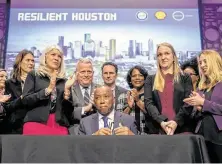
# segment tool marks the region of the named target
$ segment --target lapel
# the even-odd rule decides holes
[[[214,88],[213,88],[210,90],[214,89],[213,90],[209,99],[207,100],[220,104],[222,104],[221,100],[222,94],[221,95],[222,82],[220,82],[216,84]]]
[[[154,100],[156,100],[157,105],[160,112],[162,111],[162,107],[160,99],[159,94],[157,90],[154,90],[153,92],[154,96]]]
[[[20,81],[17,81],[13,84],[15,84],[14,87],[16,88],[12,88],[15,92],[13,93],[15,93],[17,97],[20,97],[22,93],[22,86]]]
[[[121,113],[117,111],[115,111],[114,116],[114,128],[113,126],[114,129],[119,127],[119,123],[120,123],[124,126],[122,118],[122,113]]]
[[[181,96],[181,94],[184,94],[184,90],[183,85],[184,85],[183,78],[182,80],[181,78],[179,83],[174,83],[173,94],[173,108],[177,114],[179,111],[178,111],[180,107],[178,107],[179,101],[181,100],[179,100]]]
[[[80,85],[77,83],[75,86],[74,84],[73,91],[78,99],[80,100],[78,101],[82,103],[83,102],[84,104],[84,100],[80,87]],[[75,101],[76,101],[76,100],[75,99]]]
[[[93,92],[95,88],[95,84],[93,83],[91,83],[91,86],[90,95],[92,95],[92,91]]]
[[[115,111],[116,111],[118,103],[118,96],[120,95],[119,90],[117,86],[115,86]]]
[[[176,113],[177,113],[176,109],[177,111],[176,104],[176,100],[177,102],[179,97],[177,97],[178,95],[178,91],[180,87],[180,84],[176,83],[174,83],[174,87],[173,90],[174,88],[173,93],[173,107]]]
[[[92,116],[92,122],[91,127],[92,133],[94,133],[99,130],[99,126],[98,113],[94,114]]]
[[[153,90],[153,96],[154,96],[153,100],[156,101],[157,109],[159,109],[160,113],[162,111],[162,107],[160,99],[159,94],[157,90]],[[155,78],[155,74],[153,77],[152,75],[152,89],[153,87]]]

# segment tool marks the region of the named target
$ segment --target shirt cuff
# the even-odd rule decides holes
[[[85,110],[83,106],[82,108],[81,115],[85,115]]]

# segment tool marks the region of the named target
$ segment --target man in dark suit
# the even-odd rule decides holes
[[[116,85],[116,81],[118,73],[118,68],[116,64],[112,62],[105,62],[102,66],[101,71],[102,69],[102,77],[105,85],[109,86],[113,92],[114,98],[115,99],[114,106],[115,110],[122,111],[127,107],[127,91],[126,89]]]
[[[133,135],[137,134],[137,129],[135,124],[135,120],[133,117],[123,113],[118,112],[113,109],[114,97],[111,88],[107,86],[103,86],[96,88],[96,89],[94,93],[94,103],[97,109],[97,113],[96,113],[84,118],[80,121],[79,134],[80,135],[113,135],[111,134],[120,135]]]

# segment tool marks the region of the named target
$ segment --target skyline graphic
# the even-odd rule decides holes
[[[95,70],[95,81],[101,82],[101,76],[100,67],[104,61],[112,61],[117,63],[119,67],[118,83],[126,87],[125,77],[128,70],[134,65],[139,64],[144,65],[150,74],[155,73],[156,69],[156,49],[157,45],[163,42],[168,42],[172,44],[176,50],[180,63],[198,54],[201,49],[198,9],[180,9],[180,11],[173,9],[105,9],[31,9],[11,9],[11,15],[9,33],[8,39],[6,67],[11,71],[16,54],[23,49],[28,49],[34,52],[36,62],[38,67],[38,58],[41,54],[42,50],[48,45],[56,44],[60,46],[64,52],[67,74],[71,74],[74,70],[77,60],[82,57],[88,57],[93,58]],[[19,13],[35,13],[39,12],[44,13],[56,12],[79,13],[87,12],[98,13],[102,12],[111,13],[116,13],[116,21],[104,21],[98,20],[94,21],[90,21],[88,16],[86,21],[72,21],[67,17],[66,21],[21,21],[17,19]],[[154,16],[157,11],[165,12],[165,18],[158,19]],[[177,13],[183,13],[182,17]],[[27,17],[28,20],[32,17]]]

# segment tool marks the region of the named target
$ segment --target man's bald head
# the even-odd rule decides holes
[[[97,87],[94,92],[94,101],[95,105],[98,110],[98,112],[102,114],[103,115],[108,115],[113,109],[114,99],[112,91],[110,87],[106,86],[99,86],[101,87]]]

